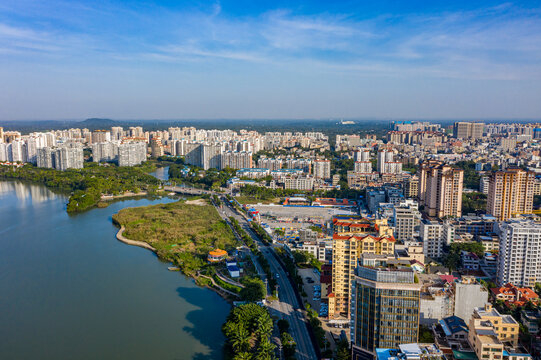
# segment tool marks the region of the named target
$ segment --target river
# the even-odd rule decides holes
[[[43,186],[25,184],[18,182],[0,182],[0,359],[221,359],[223,339],[220,328],[229,310],[229,305],[213,291],[196,286],[192,280],[167,269],[168,264],[160,262],[151,251],[123,244],[115,239],[117,228],[111,224],[111,216],[122,208],[173,201],[169,199],[152,200],[146,199],[118,201],[103,209],[94,209],[71,217],[65,212],[66,197],[52,192]]]

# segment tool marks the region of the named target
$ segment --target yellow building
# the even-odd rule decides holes
[[[333,238],[332,273],[332,291],[329,295],[329,317],[334,318],[338,318],[342,316],[349,318],[351,285],[354,277],[354,271],[357,265],[358,260],[362,254],[393,255],[395,242],[392,230],[388,225],[386,219],[378,220],[371,220],[363,218],[358,217],[337,217],[333,218],[333,227],[334,231]]]
[[[509,343],[514,347],[518,345],[519,333],[519,325],[511,315],[502,315],[495,309],[493,309],[491,304],[487,304],[484,308],[476,308],[469,322],[469,330],[468,339],[479,360],[503,360],[504,343]]]

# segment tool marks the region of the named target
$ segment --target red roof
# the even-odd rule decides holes
[[[515,305],[522,306],[530,301],[537,302],[539,299],[539,295],[529,288],[520,288],[510,283],[498,288],[490,288],[491,292],[498,298],[498,295],[502,295],[506,297],[512,297],[516,300],[506,300],[506,305]]]
[[[370,234],[360,235],[345,235],[333,234],[333,239],[338,240],[347,240],[353,238],[357,240],[361,240],[361,241],[368,237],[372,238],[376,241],[380,241],[385,239],[389,241],[394,242],[396,241],[394,237],[393,236],[389,236],[377,237]]]
[[[452,275],[439,275],[440,279],[447,283],[452,283],[458,278]]]

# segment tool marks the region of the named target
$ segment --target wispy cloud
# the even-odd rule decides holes
[[[236,16],[229,14],[223,4],[218,1],[208,6],[178,10],[149,5],[143,9],[114,4],[109,10],[62,2],[58,4],[61,9],[82,14],[72,21],[61,11],[55,13],[51,9],[32,15],[32,21],[10,22],[2,21],[2,12],[16,11],[0,7],[0,38],[4,56],[16,56],[26,51],[63,56],[77,51],[80,55],[114,61],[178,62],[223,61],[262,64],[303,69],[309,66],[319,71],[337,71],[359,76],[420,76],[461,78],[502,79],[541,78],[541,12],[539,8],[527,8],[509,3],[466,11],[431,12],[426,14],[402,14],[384,13],[361,19],[354,13],[333,14],[325,12],[302,14],[290,9],[272,9],[248,15]],[[68,19],[55,28],[60,16]]]

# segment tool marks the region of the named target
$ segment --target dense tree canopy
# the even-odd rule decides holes
[[[30,181],[43,184],[48,187],[72,193],[67,206],[67,212],[80,212],[96,205],[99,201],[102,194],[118,195],[127,191],[136,192],[143,190],[153,190],[157,188],[161,181],[147,173],[155,169],[149,162],[140,166],[128,167],[119,167],[113,164],[101,165],[94,163],[85,163],[85,167],[81,169],[69,169],[65,171],[35,167],[31,163],[16,169],[9,167],[0,167],[0,179],[14,179]]]

